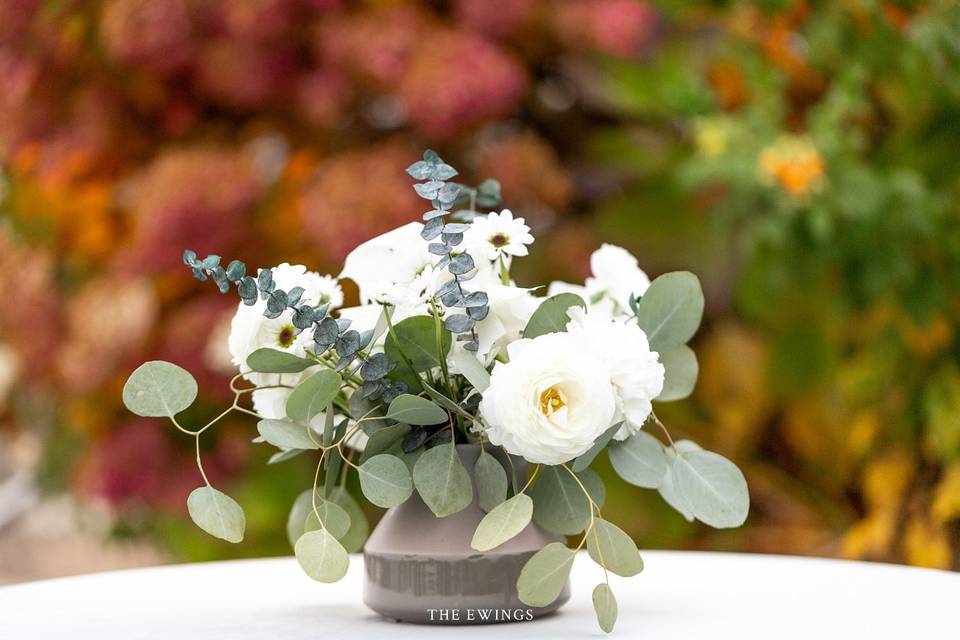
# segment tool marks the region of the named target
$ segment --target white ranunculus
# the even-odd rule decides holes
[[[599,249],[593,252],[590,259],[592,277],[586,280],[586,288],[592,299],[600,295],[610,299],[616,306],[615,313],[627,313],[629,309],[629,299],[631,295],[642,296],[651,283],[645,272],[641,270],[635,257],[623,248],[609,244],[603,244]]]
[[[386,296],[396,296],[398,290],[413,284],[427,266],[433,263],[435,256],[429,253],[427,244],[420,235],[423,225],[418,222],[412,222],[364,242],[351,251],[346,258],[340,277],[351,279],[357,284],[362,304],[379,301]]]
[[[480,410],[486,425],[486,434],[492,444],[503,446],[509,453],[519,455],[532,463],[559,464],[572,459],[587,451],[598,437],[612,424],[616,409],[616,398],[603,363],[584,349],[583,343],[567,333],[550,333],[531,339],[522,339],[508,345],[509,363],[497,363],[492,371],[489,389],[484,392]]]
[[[289,352],[303,357],[312,343],[312,333],[306,330],[298,335],[292,323],[293,310],[288,309],[275,319],[266,318],[263,314],[267,303],[259,298],[257,303],[251,306],[240,303],[232,321],[228,344],[233,364],[245,370],[247,359],[255,350],[266,347]],[[297,286],[305,289],[300,301],[312,305],[330,303],[332,309],[343,303],[343,294],[335,279],[307,271],[303,265],[290,265],[285,263],[271,269],[276,288],[288,291]],[[286,384],[295,384],[304,374],[283,374],[282,378],[275,374],[249,373],[245,378],[257,385],[277,384],[281,379]]]
[[[574,293],[584,300],[591,314],[600,315],[609,318],[624,318],[630,314],[629,301],[631,294],[640,297],[645,293],[650,283],[648,276],[639,268],[637,259],[623,248],[609,244],[604,244],[590,256],[591,274],[583,286],[554,280],[548,287],[548,297],[562,293]]]
[[[603,291],[590,291],[585,285],[578,285],[561,281],[552,281],[547,290],[547,296],[550,297],[562,293],[572,293],[580,297],[585,303],[590,313],[596,315],[612,319],[616,316],[616,306],[612,299],[606,296]]]
[[[568,334],[585,352],[589,352],[600,360],[616,393],[617,410],[614,422],[625,421],[614,437],[618,440],[622,440],[640,429],[652,411],[652,400],[660,394],[663,388],[665,369],[659,361],[659,353],[650,350],[646,334],[636,323],[613,320],[603,316],[585,312],[579,308],[572,308],[569,312],[571,319],[567,326]]]
[[[483,361],[489,363],[495,357],[506,350],[508,344],[519,339],[524,328],[541,301],[531,294],[531,289],[490,282],[477,287],[488,294],[489,314],[475,326],[478,336],[478,357]]]

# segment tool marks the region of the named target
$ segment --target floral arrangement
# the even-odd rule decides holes
[[[416,492],[438,518],[458,513],[477,498],[485,514],[470,543],[479,552],[492,551],[532,523],[558,535],[581,535],[575,550],[559,542],[548,544],[528,560],[516,584],[521,602],[544,607],[556,599],[565,585],[576,551],[584,547],[604,573],[592,596],[601,629],[612,631],[618,609],[606,575],[634,576],[643,569],[640,554],[628,534],[602,517],[604,487],[589,465],[605,449],[616,472],[629,484],[654,489],[684,516],[719,528],[740,526],[750,506],[745,478],[733,463],[688,441],[674,442],[652,405],[688,396],[698,373],[697,359],[686,344],[700,325],[704,302],[698,279],[687,271],[664,274],[651,282],[626,250],[606,244],[591,257],[592,276],[582,285],[554,282],[545,298],[512,282],[511,267],[534,241],[527,224],[508,210],[480,213],[500,203],[499,184],[490,180],[473,188],[450,181],[458,172],[430,150],[408,169],[418,196],[431,203],[423,218],[361,244],[347,256],[341,276],[356,282],[361,305],[347,308],[337,279],[287,264],[249,274],[244,263],[185,251],[183,259],[198,280],[212,279],[223,294],[235,288],[241,302],[232,323],[228,346],[240,371],[231,381],[234,403],[206,424],[194,429],[180,423],[176,416],[194,402],[198,385],[189,372],[169,362],[149,361],[134,371],[123,390],[124,404],[139,416],[164,417],[197,442],[197,464],[205,483],[188,496],[189,516],[206,532],[233,543],[243,540],[245,517],[241,505],[211,485],[200,458],[200,437],[231,411],[255,417],[260,441],[278,448],[271,464],[310,452],[318,456],[314,484],[294,503],[287,528],[299,563],[310,578],[332,583],[346,575],[350,552],[361,549],[367,527],[362,511],[343,486],[348,473],[357,472],[364,497],[381,508],[397,507]],[[477,443],[483,448],[475,468],[475,487],[457,452],[456,444]],[[531,468],[525,479],[488,452],[497,448],[527,461]],[[653,424],[666,439],[666,445],[644,428]]]

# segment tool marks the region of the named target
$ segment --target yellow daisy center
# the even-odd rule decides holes
[[[291,324],[287,324],[282,328],[277,337],[277,344],[283,348],[288,348],[293,345],[296,335],[295,327]]]

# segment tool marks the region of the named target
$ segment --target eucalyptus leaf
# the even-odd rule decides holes
[[[256,350],[247,357],[247,365],[252,371],[266,373],[298,373],[318,364],[316,361],[300,357],[294,354],[270,348],[261,348]]]
[[[500,462],[493,456],[485,451],[481,451],[476,463],[474,473],[478,498],[478,504],[483,511],[489,512],[506,499],[509,483],[506,472]]]
[[[688,397],[692,392],[695,386],[699,371],[699,367],[696,356],[692,350],[686,345],[680,345],[659,354],[665,370],[665,377],[662,391],[655,400],[661,402],[679,400]]]
[[[304,525],[304,533],[324,528],[339,540],[350,530],[350,517],[344,509],[333,501],[323,499],[318,496],[317,505],[315,513],[311,503]]]
[[[546,606],[555,601],[565,587],[576,554],[559,541],[547,545],[533,555],[525,564],[517,581],[517,588],[519,599],[525,604],[532,607],[539,607]]]
[[[360,459],[362,463],[373,457],[386,451],[401,441],[410,430],[410,426],[402,423],[398,423],[393,425],[380,428],[369,435],[368,441],[365,446]]]
[[[549,333],[566,331],[566,326],[570,319],[568,313],[569,307],[578,306],[585,309],[586,305],[580,296],[570,293],[561,293],[544,300],[532,315],[523,332],[523,338],[532,338]]]
[[[411,494],[413,489],[411,475],[404,462],[395,456],[387,454],[379,454],[372,457],[360,465],[358,473],[362,491],[367,499],[375,505],[386,508],[397,506],[407,500]]]
[[[350,518],[350,528],[339,541],[349,553],[355,553],[360,551],[369,535],[370,529],[365,513],[357,502],[345,487],[338,486],[333,488],[328,500],[334,502],[342,507]]]
[[[611,589],[607,583],[601,583],[594,588],[592,595],[592,599],[598,624],[605,633],[611,633],[615,625],[618,614],[618,606],[614,595]]]
[[[746,519],[749,509],[749,494],[746,481],[741,471],[730,461],[716,453],[701,450],[681,453],[677,456],[673,466],[673,482],[676,489],[697,519],[715,528],[728,528],[740,526]]]
[[[527,527],[531,520],[533,511],[533,502],[528,495],[520,493],[503,502],[490,511],[480,522],[475,532],[470,546],[477,551],[490,551],[516,536]]]
[[[584,530],[590,521],[591,506],[580,485],[581,482],[596,503],[602,506],[604,490],[602,482],[592,470],[586,469],[576,474],[580,484],[563,466],[544,466],[530,494],[534,502],[533,522],[550,532],[565,535],[574,535]]]
[[[440,405],[441,407],[468,419],[475,420],[474,416],[469,413],[462,407],[448,398],[447,396],[428,385],[422,385],[424,390],[436,404]]]
[[[275,453],[268,459],[267,464],[270,465],[277,464],[291,459],[296,457],[305,451],[301,449],[289,449],[287,450],[282,450]]]
[[[320,582],[329,583],[337,582],[346,574],[349,563],[349,557],[345,549],[329,531],[323,529],[304,533],[297,541],[295,545],[295,555],[301,567],[309,577]]]
[[[444,517],[461,511],[469,505],[473,498],[473,488],[468,474],[461,461],[455,445],[451,443],[437,446],[426,451],[417,459],[413,472],[413,481],[419,493],[426,504],[437,517]]]
[[[489,387],[490,381],[490,375],[482,364],[474,354],[467,351],[457,351],[450,358],[451,362],[479,393],[483,393]]]
[[[689,272],[682,271],[664,274],[653,281],[638,303],[637,318],[639,325],[646,333],[652,350],[663,352],[677,346],[685,344],[695,333],[701,322],[704,306],[704,297],[698,277]]]
[[[608,454],[612,465],[619,476],[629,483],[641,487],[654,489],[659,486],[666,470],[666,456],[662,444],[654,437],[644,431],[638,431],[623,441],[611,443],[608,449]]]
[[[333,401],[339,391],[342,380],[339,374],[329,369],[323,369],[300,382],[292,391],[286,402],[286,412],[288,417],[297,422],[307,423]]]
[[[237,544],[243,540],[245,525],[245,516],[243,510],[237,502],[222,492],[209,486],[204,486],[193,490],[190,494],[187,501],[188,511],[191,518],[201,529],[213,536]]]
[[[435,320],[432,316],[413,316],[397,323],[392,332],[388,333],[384,346],[384,350],[390,362],[403,363],[403,356],[410,360],[415,371],[420,372],[428,371],[441,365],[441,353],[446,357],[450,350],[453,341],[448,331],[441,329],[438,343]]]
[[[623,423],[618,422],[598,437],[590,449],[576,458],[571,465],[572,470],[578,472],[583,470],[590,466],[596,457],[610,442]]]
[[[446,422],[448,418],[448,413],[431,401],[424,398],[407,394],[402,394],[393,400],[389,406],[386,417],[404,423],[416,425],[431,425]]]
[[[674,482],[673,468],[676,456],[672,451],[668,449],[668,463],[667,470],[657,490],[666,503],[682,515],[688,521],[692,523],[695,519],[691,508],[689,504],[676,488]]]
[[[306,426],[302,424],[285,420],[263,419],[258,422],[257,430],[266,442],[283,450],[296,449],[306,450],[319,449],[320,445],[312,439]]]
[[[287,536],[292,548],[301,535],[309,531],[314,531],[325,527],[335,538],[339,539],[346,535],[352,525],[352,519],[345,509],[332,500],[325,500],[317,491],[317,509],[319,519],[314,511],[310,490],[305,490],[298,495],[291,508],[286,525]],[[322,528],[320,522],[324,524]]]
[[[623,577],[630,577],[641,572],[643,568],[643,563],[635,543],[627,534],[615,525],[603,519],[596,519],[592,530],[587,538],[587,546],[590,557],[598,564]]]
[[[175,364],[163,361],[150,361],[141,365],[130,375],[123,389],[123,402],[130,411],[137,415],[147,417],[172,417],[189,407],[196,398],[198,389],[196,381],[190,373]]]

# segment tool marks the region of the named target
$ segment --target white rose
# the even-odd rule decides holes
[[[572,459],[587,451],[598,437],[612,424],[616,409],[616,398],[603,364],[584,350],[582,343],[568,333],[551,333],[532,339],[522,339],[508,345],[509,363],[497,363],[492,371],[489,389],[484,392],[480,410],[486,425],[486,434],[492,444],[503,446],[509,453],[519,455],[532,463],[559,464]]]
[[[293,310],[288,309],[275,319],[267,318],[263,314],[267,304],[264,300],[258,299],[257,303],[251,306],[240,303],[231,323],[228,345],[233,364],[244,370],[248,356],[259,348],[269,347],[303,356],[312,344],[312,333],[306,330],[298,335],[292,323]],[[342,304],[343,294],[335,279],[307,271],[303,265],[291,265],[284,263],[272,269],[274,282],[277,288],[288,291],[298,286],[304,289],[301,299],[303,303],[314,305],[329,303],[333,309]],[[277,384],[280,380],[287,384],[293,384],[301,378],[303,374],[268,374],[250,373],[244,378],[258,385]]]
[[[351,279],[357,284],[362,304],[380,300],[385,296],[397,296],[398,286],[402,288],[412,285],[427,265],[432,265],[435,256],[429,253],[427,244],[420,235],[423,225],[418,222],[412,222],[367,241],[358,246],[346,257],[340,277]]]
[[[663,388],[665,369],[659,361],[659,354],[650,350],[646,334],[635,322],[615,321],[603,316],[585,312],[577,307],[568,311],[571,319],[567,326],[569,335],[584,351],[588,351],[600,360],[616,393],[617,409],[613,422],[625,421],[614,437],[621,441],[640,429],[652,411],[652,400],[660,394]]]

